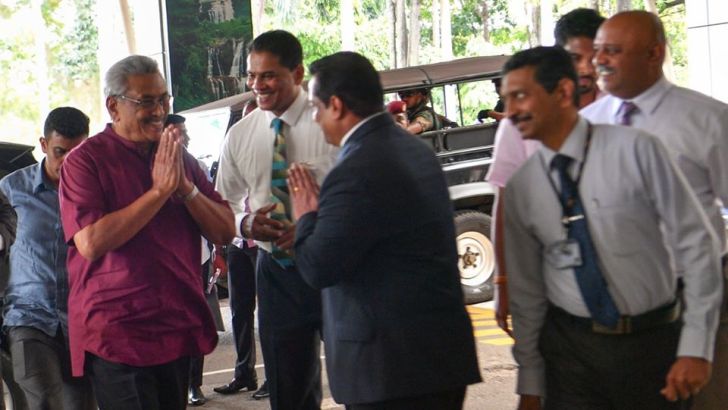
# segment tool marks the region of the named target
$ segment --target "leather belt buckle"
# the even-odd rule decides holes
[[[594,321],[592,321],[592,330],[594,333],[612,335],[621,335],[628,334],[632,333],[632,324],[631,317],[627,316],[622,316],[618,321],[614,328],[611,328]]]

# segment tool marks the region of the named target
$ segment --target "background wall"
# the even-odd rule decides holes
[[[728,52],[726,52],[726,42],[728,42],[728,0],[686,0],[686,12],[688,43],[689,75],[689,87],[705,93],[728,103]]]

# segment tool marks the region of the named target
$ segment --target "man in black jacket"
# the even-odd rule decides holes
[[[444,175],[432,151],[393,122],[390,115],[383,111],[383,93],[378,74],[367,59],[356,53],[341,52],[312,63],[309,99],[316,110],[315,117],[329,143],[341,147],[339,159],[319,189],[305,165],[295,164],[290,172],[289,185],[297,226],[295,248],[298,271],[309,285],[322,291],[324,341],[330,386],[334,399],[352,409],[461,409],[467,385],[480,381],[472,329],[460,289],[452,210]]]

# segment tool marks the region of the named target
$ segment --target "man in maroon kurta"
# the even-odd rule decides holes
[[[105,129],[69,154],[63,166],[60,188],[61,215],[66,239],[69,243],[68,265],[70,286],[69,301],[69,334],[74,375],[89,373],[101,409],[185,408],[189,357],[207,354],[214,349],[217,339],[214,324],[199,283],[200,234],[217,243],[228,243],[234,235],[233,216],[227,203],[216,193],[193,157],[184,151],[178,131],[162,128],[169,109],[169,95],[155,62],[147,57],[131,56],[113,65],[106,77],[107,108],[113,120]]]

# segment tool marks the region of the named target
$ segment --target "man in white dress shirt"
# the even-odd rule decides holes
[[[595,40],[595,62],[599,76],[600,88],[610,94],[581,111],[582,115],[596,123],[620,123],[648,131],[661,140],[687,179],[690,186],[696,194],[720,240],[725,256],[725,229],[719,205],[728,203],[728,105],[694,91],[674,85],[664,78],[662,67],[664,61],[666,42],[663,26],[657,16],[643,11],[631,11],[615,15],[602,25]],[[711,382],[695,400],[695,409],[710,409],[723,408],[728,401],[728,304],[724,300],[715,348],[715,364]]]
[[[540,409],[544,397],[546,409],[678,409],[707,383],[710,376],[714,340],[722,294],[718,241],[699,203],[658,139],[633,128],[591,124],[578,115],[575,93],[577,78],[568,54],[560,48],[540,47],[515,54],[504,67],[503,92],[508,116],[525,138],[541,140],[543,146],[511,178],[505,192],[506,261],[511,270],[508,282],[515,337],[514,355],[519,365],[517,392],[521,395],[520,409]],[[683,321],[677,290],[678,275],[685,283]],[[674,257],[676,270],[670,262],[670,252]]]
[[[336,149],[326,143],[320,128],[313,120],[312,109],[307,102],[307,95],[301,86],[304,73],[301,44],[293,35],[280,29],[261,34],[251,43],[248,61],[248,85],[256,95],[258,108],[231,127],[223,147],[217,179],[217,189],[234,210],[238,237],[256,240],[259,250],[257,261],[258,315],[261,344],[272,410],[304,410],[319,409],[321,403],[320,352],[321,294],[307,285],[296,271],[295,258],[290,252],[295,234],[295,220],[275,220],[276,201],[281,201],[280,196],[272,197],[278,174],[285,173],[286,161],[306,164],[320,181],[335,161]],[[245,197],[254,213],[244,212]],[[284,156],[285,161],[277,160],[274,168],[274,154]]]

